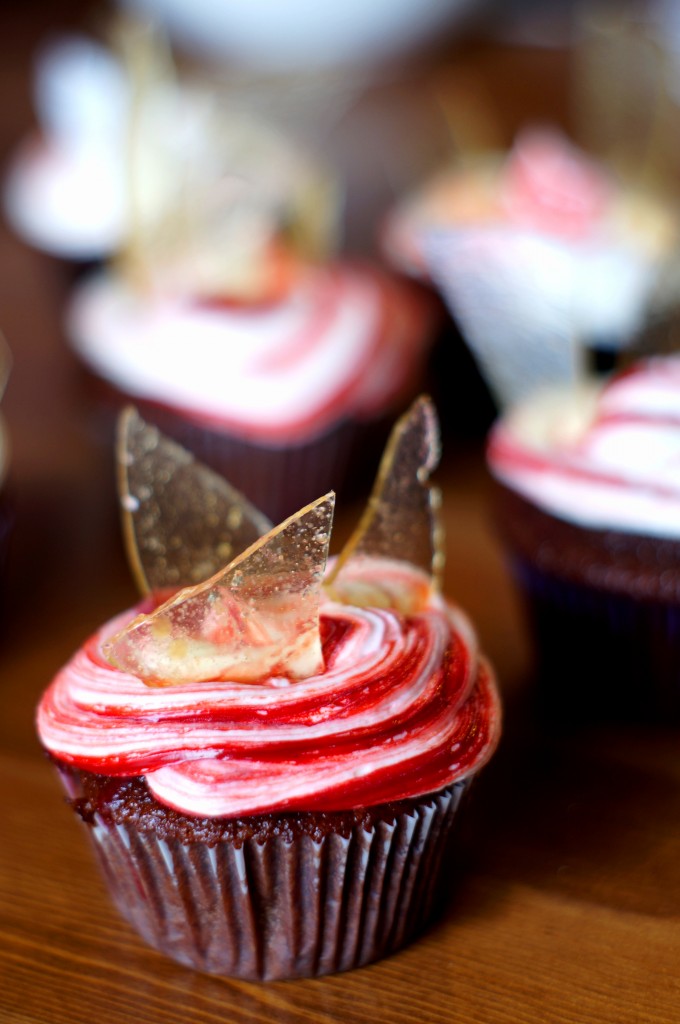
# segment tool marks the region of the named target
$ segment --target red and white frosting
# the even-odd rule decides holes
[[[375,268],[337,264],[306,271],[284,300],[268,306],[246,306],[193,303],[189,299],[139,294],[122,279],[106,273],[93,277],[77,290],[68,315],[69,332],[76,350],[95,373],[129,395],[165,404],[208,426],[272,445],[285,445],[318,436],[344,418],[369,419],[383,413],[420,372],[431,338],[434,312],[428,295]]]
[[[680,538],[680,355],[645,359],[601,385],[594,384],[577,389],[548,390],[519,405],[496,424],[490,435],[488,454],[490,469],[502,482],[543,509],[563,519],[591,528],[609,528],[647,535]]]
[[[423,611],[409,616],[386,607],[358,607],[323,599],[320,618],[325,664],[323,672],[298,681],[267,677],[255,685],[222,681],[150,689],[138,678],[112,668],[100,655],[101,641],[119,629],[140,609],[125,612],[94,635],[59,673],[43,697],[38,713],[38,732],[43,745],[60,760],[81,769],[114,776],[144,776],[152,793],[162,803],[192,816],[226,817],[281,809],[342,810],[427,794],[474,773],[488,760],[497,742],[500,720],[497,693],[489,667],[479,655],[474,632],[463,613],[432,592]],[[386,577],[388,589],[423,591],[423,575],[404,563],[362,559],[358,579]]]
[[[574,246],[573,253],[582,259],[584,248],[621,246],[648,259],[667,254],[677,237],[677,212],[668,204],[646,193],[626,187],[556,130],[532,126],[519,133],[509,153],[493,153],[445,171],[395,209],[387,223],[384,241],[389,255],[404,269],[416,274],[427,273],[427,242],[432,234],[498,228],[528,231]]]

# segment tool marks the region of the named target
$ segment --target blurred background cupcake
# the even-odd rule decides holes
[[[511,557],[512,568],[526,602],[536,647],[541,705],[558,721],[676,717],[680,711],[680,354],[640,360],[605,381],[544,390],[502,416],[490,434],[488,462],[497,483],[496,501],[497,525]]]
[[[338,258],[343,220],[343,186],[338,176],[260,113],[268,104],[255,89],[230,89],[227,81],[204,73],[181,73],[163,35],[147,26],[124,24],[117,27],[118,56],[84,43],[61,43],[44,66],[46,122],[53,128],[36,166],[61,195],[51,158],[63,162],[70,189],[83,192],[82,219],[87,240],[73,217],[70,256],[108,258],[97,274],[78,281],[67,308],[67,333],[77,355],[96,380],[98,395],[119,404],[132,398],[147,416],[229,478],[273,519],[281,518],[330,488],[341,489],[351,463],[352,479],[360,479],[364,462],[372,470],[389,424],[422,385],[437,313],[436,305],[423,289],[363,259]],[[15,214],[22,185],[35,194],[20,153],[7,185]],[[108,226],[88,215],[89,200],[107,210]],[[48,247],[65,232],[56,224],[53,238],[33,236]],[[328,117],[328,90],[322,88],[322,104]]]
[[[459,150],[448,166],[396,205],[385,222],[381,242],[391,262],[439,289],[488,386],[498,417],[488,441],[494,518],[528,614],[540,687],[533,691],[555,722],[676,717],[680,704],[680,665],[678,661],[678,412],[678,324],[680,220],[674,171],[675,52],[672,11],[661,2],[654,4],[584,4],[575,6],[571,111],[563,126],[520,119],[511,145],[500,136],[482,87],[466,98],[452,121],[452,140]],[[637,135],[629,128],[635,115],[646,116],[648,131]],[[467,137],[465,112],[473,114],[474,133]]]
[[[625,182],[581,151],[553,126],[529,126],[519,132],[509,152],[484,154],[460,161],[396,210],[386,229],[386,245],[397,261],[429,275],[442,292],[488,384],[499,410],[518,402],[546,383],[576,382],[590,367],[612,368],[616,353],[630,345],[656,311],[673,306],[678,295],[678,249],[680,218],[675,200],[634,181]]]
[[[18,234],[38,248],[75,264],[99,260],[117,248],[123,241],[127,224],[124,165],[126,115],[130,97],[123,67],[112,51],[94,38],[72,33],[52,37],[40,48],[35,57],[34,102],[37,122],[33,131],[17,145],[7,165],[3,190],[3,204],[8,220]]]
[[[348,186],[346,219],[350,249],[371,247],[375,214],[397,188],[424,170],[441,150],[444,124],[432,101],[426,69],[438,37],[449,39],[482,19],[494,0],[397,0],[397,4],[379,0],[367,11],[360,3],[317,5],[307,0],[297,0],[284,11],[270,0],[224,5],[180,0],[122,0],[117,5],[94,6],[87,23],[95,34],[53,32],[36,52],[34,63],[35,130],[16,147],[7,166],[4,194],[5,213],[18,232],[40,248],[74,260],[97,258],[115,251],[124,239],[129,220],[125,144],[133,89],[116,42],[119,25],[152,25],[167,39],[179,68],[194,78],[197,74],[228,93],[229,99],[318,151],[322,149]]]

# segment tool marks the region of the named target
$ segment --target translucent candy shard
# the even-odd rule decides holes
[[[213,576],[273,527],[270,521],[219,475],[195,460],[190,453],[147,423],[130,407],[122,412],[119,422],[117,457],[119,490],[125,539],[129,560],[137,583],[143,593],[173,591],[197,584]]]
[[[150,289],[153,283],[153,261],[161,258],[161,253],[174,245],[185,215],[183,196],[186,162],[177,144],[186,129],[183,123],[181,133],[177,127],[183,120],[191,124],[181,106],[182,92],[175,63],[167,37],[157,26],[145,20],[121,18],[116,22],[113,40],[125,73],[129,97],[129,108],[126,120],[123,152],[126,175],[128,226],[125,243],[117,257],[120,268],[139,289]]]
[[[333,596],[343,600],[343,567],[349,559],[364,555],[404,561],[424,570],[437,584],[443,568],[443,538],[437,515],[440,502],[439,492],[428,484],[429,476],[439,462],[440,446],[437,416],[431,400],[422,395],[397,422],[388,441],[369,502],[357,528],[348,541],[326,583]]]
[[[335,496],[331,491],[270,531],[217,575],[197,586],[183,590],[150,614],[140,616],[103,645],[102,653],[113,666],[142,678],[149,686],[161,686],[222,679],[256,683],[270,677],[305,678],[324,668],[319,629],[319,604],[329,545]]]

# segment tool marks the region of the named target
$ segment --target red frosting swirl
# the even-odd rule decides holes
[[[355,606],[322,599],[320,620],[325,666],[320,674],[296,682],[270,677],[255,685],[225,681],[192,683],[152,690],[134,676],[116,670],[102,659],[101,641],[120,628],[140,609],[128,611],[95,634],[59,673],[40,702],[37,725],[42,743],[57,759],[82,769],[115,776],[144,776],[153,794],[163,803],[189,815],[221,817],[283,809],[341,810],[423,795],[472,774],[490,758],[498,738],[500,715],[492,671],[478,653],[474,631],[461,611],[432,593],[423,611],[406,615],[392,608]],[[423,588],[423,577],[408,565],[382,561],[377,567],[404,591]]]

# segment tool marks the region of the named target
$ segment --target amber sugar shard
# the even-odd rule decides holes
[[[103,645],[102,652],[113,666],[138,676],[149,685],[160,686],[223,679],[247,683],[273,677],[302,678],[323,670],[323,659],[319,629],[319,602],[328,553],[335,497],[332,491],[274,528],[215,576],[199,585],[181,591],[150,614],[140,616]]]
[[[394,427],[384,453],[374,487],[365,511],[355,531],[348,541],[327,581],[330,592],[341,601],[345,595],[343,584],[343,567],[348,561],[362,555],[383,557],[407,562],[421,569],[437,584],[443,568],[443,551],[442,532],[438,523],[439,491],[427,483],[440,458],[440,443],[437,415],[429,397],[421,396],[400,419]]]
[[[440,452],[437,417],[430,399],[422,396],[397,423],[388,443],[366,511],[328,578],[324,581],[335,499],[332,491],[275,528],[231,486],[129,409],[121,416],[118,455],[121,497],[129,556],[142,590],[160,595],[171,589],[174,595],[149,614],[141,615],[103,645],[102,652],[113,666],[137,676],[152,687],[225,679],[249,684],[282,677],[294,680],[312,675],[324,669],[319,626],[319,603],[324,583],[333,598],[357,604],[387,604],[408,614],[421,609],[441,573],[443,558],[441,531],[437,524],[438,492],[428,484]],[[400,593],[398,580],[383,585],[342,572],[346,562],[363,556],[409,563],[423,571],[423,588]]]
[[[190,453],[148,424],[130,407],[122,413],[119,422],[117,461],[119,490],[123,517],[123,527],[128,556],[137,583],[143,593],[173,591],[202,582],[220,571],[237,556],[273,527],[268,519],[220,476],[194,459]]]

